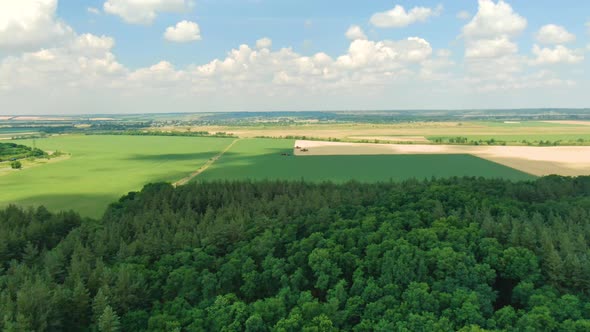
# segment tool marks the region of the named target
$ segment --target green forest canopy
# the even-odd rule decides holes
[[[32,148],[24,145],[20,145],[15,143],[0,143],[0,162],[5,161],[22,159],[32,157],[46,157],[47,153],[37,148]]]
[[[470,178],[371,184],[312,184],[301,182],[215,182],[188,185],[175,189],[169,184],[150,184],[138,193],[130,193],[110,206],[102,220],[83,219],[73,212],[52,214],[43,208],[24,210],[11,206],[0,213],[0,331],[117,331],[397,331],[559,331],[590,331],[590,177],[571,178],[547,177],[531,182],[513,182]]]

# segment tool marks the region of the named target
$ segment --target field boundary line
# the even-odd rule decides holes
[[[205,171],[219,159],[228,151],[241,139],[239,138],[233,141],[223,150],[218,154],[210,159],[197,170],[188,176],[177,181],[172,184],[175,187],[181,186],[187,184],[191,180]]]

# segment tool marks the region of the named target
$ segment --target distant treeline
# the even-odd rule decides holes
[[[372,184],[313,184],[302,182],[222,182],[189,184],[175,189],[169,184],[151,184],[138,193],[130,193],[111,205],[100,220],[83,219],[73,212],[53,214],[42,208],[23,210],[13,206],[0,211],[0,330],[7,331],[578,331],[590,331],[590,178],[545,177],[530,183],[469,178]]]
[[[590,120],[590,114],[588,109],[517,109],[511,110],[505,109],[503,110],[426,110],[422,111],[408,110],[376,111],[340,111],[336,112],[324,111],[284,112],[235,112],[207,114],[191,122],[195,125],[202,125],[213,124],[217,125],[252,126],[263,126],[271,123],[276,126],[290,126],[300,124],[306,121],[314,121],[338,123],[363,123],[386,124],[415,121],[419,122],[458,121],[495,121],[520,120],[525,121],[554,120]]]
[[[40,149],[27,146],[21,145],[14,143],[0,143],[0,162],[9,161],[27,158],[34,157],[32,158],[48,157],[47,153]]]
[[[533,141],[527,140],[519,140],[507,141],[495,139],[493,138],[485,140],[471,140],[466,137],[436,137],[432,138],[428,138],[433,142],[439,144],[450,144],[473,145],[510,145],[518,144],[522,145],[533,146],[551,146],[570,145],[574,144],[579,145],[590,145],[590,140],[588,140],[581,138],[574,140],[558,140],[554,141],[546,140]]]
[[[321,141],[336,142],[340,142],[341,140],[337,138],[324,138],[307,136],[287,135],[285,136],[255,136],[255,138],[277,139],[285,139],[300,140]]]

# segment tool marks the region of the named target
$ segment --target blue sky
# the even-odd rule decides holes
[[[211,0],[197,1],[194,9],[185,14],[161,14],[152,25],[130,25],[114,15],[93,15],[86,10],[90,7],[102,8],[104,0],[79,1],[75,0],[61,0],[57,15],[63,18],[78,31],[112,36],[118,41],[114,52],[127,65],[134,68],[150,65],[164,59],[179,65],[208,62],[213,58],[223,57],[229,50],[243,43],[251,44],[261,37],[269,37],[277,47],[291,47],[302,54],[312,54],[321,51],[335,55],[345,52],[349,44],[343,33],[352,24],[357,24],[365,28],[370,37],[376,40],[389,39],[398,39],[410,36],[419,36],[429,41],[434,47],[461,50],[461,45],[455,40],[465,22],[457,19],[455,14],[464,10],[472,14],[477,11],[477,1],[463,0],[443,1],[398,1],[384,0],[358,1],[346,0],[342,1],[328,0]],[[553,23],[565,26],[574,34],[584,36],[586,28],[583,24],[590,19],[590,2],[575,0],[518,0],[509,2],[518,13],[526,13],[529,25],[522,38],[524,47],[533,45],[532,34],[544,24]],[[396,3],[410,9],[415,6],[435,7],[444,3],[444,13],[427,24],[415,24],[402,29],[377,29],[370,26],[369,19],[374,13],[391,9]],[[202,41],[185,45],[169,43],[161,37],[162,31],[180,20],[192,20],[200,25],[203,36]],[[580,37],[582,47],[584,39]]]
[[[577,0],[490,0],[416,1],[200,0],[146,0],[143,6],[141,0],[19,0],[19,4],[0,1],[0,44],[0,107],[16,113],[102,113],[125,112],[345,109],[500,108],[523,107],[590,107],[587,91],[588,53],[590,49],[590,2]],[[386,15],[384,23],[377,24],[373,16],[393,10],[400,5],[404,11]],[[345,34],[353,24],[361,31],[360,37],[348,38]],[[273,40],[265,47],[255,47],[261,38]],[[164,36],[168,28],[176,34]],[[137,17],[138,12],[154,15]],[[423,14],[409,14],[414,9]]]

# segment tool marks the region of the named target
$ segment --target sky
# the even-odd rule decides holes
[[[247,111],[476,109],[521,108],[590,108],[590,62],[590,1],[570,0],[424,0],[420,1],[358,0],[0,0],[0,114],[84,114]]]

